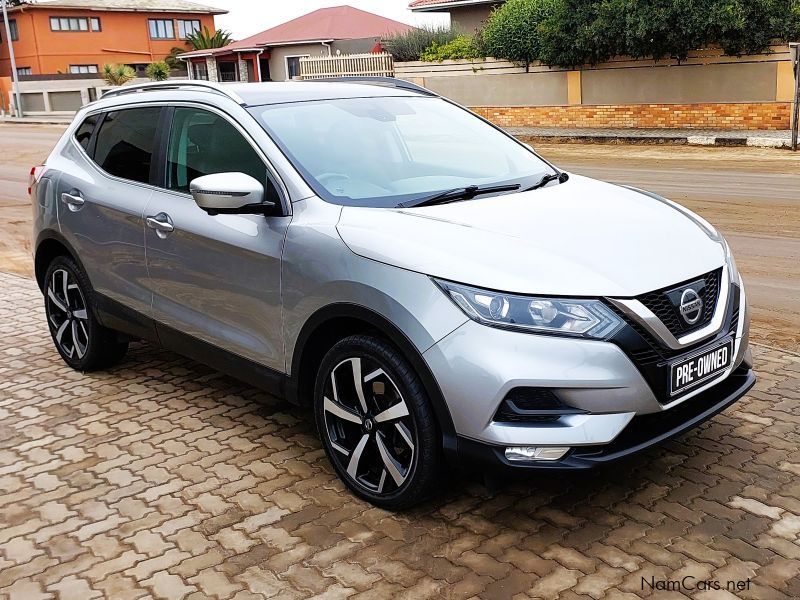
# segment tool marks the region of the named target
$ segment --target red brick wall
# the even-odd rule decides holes
[[[520,107],[474,107],[473,111],[501,126],[514,127],[610,128],[663,128],[763,130],[789,129],[790,125],[790,102],[771,102],[766,103],[716,104],[687,104],[683,105],[667,104],[598,106],[542,106]]]

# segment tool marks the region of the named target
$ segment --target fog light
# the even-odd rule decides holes
[[[517,446],[515,447],[507,447],[505,450],[505,456],[509,461],[522,462],[545,461],[556,461],[563,457],[570,449],[569,447],[545,447],[523,446]]]

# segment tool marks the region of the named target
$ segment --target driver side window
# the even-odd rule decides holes
[[[179,107],[175,109],[167,154],[166,188],[189,193],[189,183],[196,178],[214,173],[240,172],[251,176],[265,186],[265,200],[279,203],[278,192],[268,175],[266,166],[250,144],[232,124],[217,114],[201,109]]]

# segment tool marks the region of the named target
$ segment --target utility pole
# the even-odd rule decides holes
[[[797,151],[798,145],[798,121],[800,117],[800,43],[791,43],[790,47],[793,66],[794,80],[794,96],[792,122],[792,134],[791,147],[793,151]]]
[[[19,88],[19,83],[14,52],[11,36],[11,31],[7,11],[7,0],[0,0],[2,3],[2,12],[5,25],[5,30],[9,53],[15,100],[15,111],[17,117],[22,117],[21,96]]]

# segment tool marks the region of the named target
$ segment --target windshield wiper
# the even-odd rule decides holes
[[[556,180],[560,183],[566,182],[569,178],[568,173],[564,172],[558,172],[553,174],[549,174],[542,177],[537,183],[530,187],[525,189],[524,191],[529,191],[538,189],[546,185],[551,182]]]
[[[460,200],[468,200],[480,195],[519,190],[521,184],[506,184],[508,185],[487,186],[483,187],[475,185],[456,188],[435,194],[427,198],[417,201],[397,204],[396,208],[406,208],[427,206],[437,204],[443,204]]]

